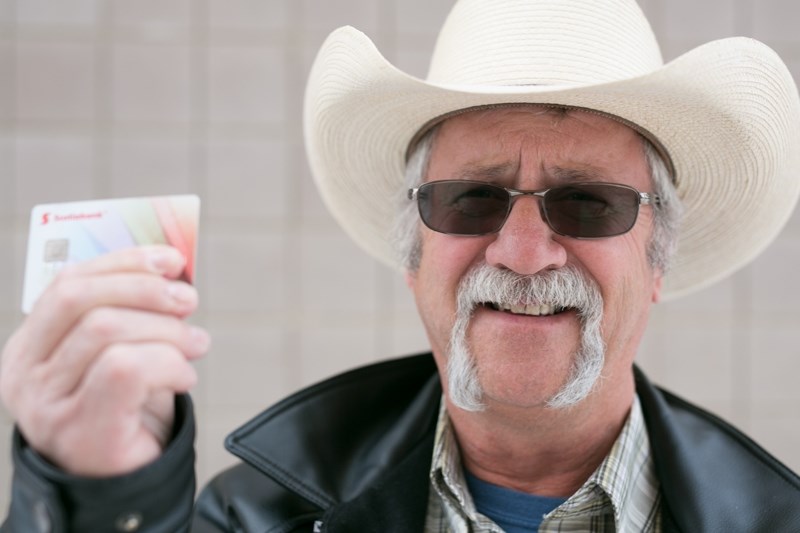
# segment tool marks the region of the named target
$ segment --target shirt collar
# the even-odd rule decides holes
[[[452,505],[459,509],[471,520],[475,520],[476,512],[473,500],[467,488],[460,457],[460,452],[446,408],[444,398],[441,403],[434,444],[433,458],[430,476],[434,487],[443,499],[449,500]]]
[[[638,396],[634,396],[629,416],[608,455],[584,484],[563,504],[547,516],[547,520],[569,519],[572,515],[598,511],[603,508],[612,507],[617,531],[641,531],[651,519],[657,501],[659,488],[652,460],[649,441]],[[457,440],[443,401],[436,430],[433,460],[430,474],[433,486],[440,496],[459,509],[470,520],[476,520],[477,513],[465,482]]]

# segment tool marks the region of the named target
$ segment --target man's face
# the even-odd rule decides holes
[[[539,199],[529,196],[517,199],[503,228],[496,234],[474,237],[446,235],[422,227],[422,253],[419,269],[408,276],[440,370],[444,373],[456,314],[459,283],[478,267],[485,266],[522,275],[537,275],[559,270],[576,270],[597,286],[603,300],[601,330],[607,349],[600,388],[611,391],[630,383],[630,367],[647,321],[650,304],[658,298],[661,276],[648,265],[646,251],[652,227],[652,208],[642,207],[634,229],[620,236],[591,240],[581,240],[555,234],[542,219]],[[652,189],[641,139],[632,129],[601,116],[583,112],[556,113],[525,107],[468,112],[443,122],[433,144],[426,181],[457,179],[485,181],[510,188],[536,190],[576,181],[624,183],[646,193]],[[581,320],[574,309],[546,316],[528,316],[513,302],[495,302],[518,311],[499,310],[492,305],[477,305],[463,335],[483,393],[483,403],[525,407],[546,405],[569,380],[581,341]]]

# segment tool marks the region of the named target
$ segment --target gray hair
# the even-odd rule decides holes
[[[439,129],[439,124],[427,131],[420,139],[408,157],[405,172],[405,185],[399,193],[397,200],[397,212],[392,233],[393,237],[394,247],[403,267],[410,272],[418,270],[421,258],[421,250],[420,221],[417,203],[408,198],[408,190],[419,186],[423,183],[427,173],[434,139]]]
[[[669,270],[677,245],[680,221],[683,213],[683,206],[678,195],[667,166],[660,154],[649,140],[642,136],[644,152],[649,169],[654,194],[661,200],[652,206],[654,213],[653,230],[647,251],[648,261],[653,268],[665,273]],[[399,195],[397,215],[393,230],[393,241],[401,263],[406,270],[413,272],[419,268],[421,257],[421,241],[417,203],[408,199],[407,190],[423,184],[428,169],[432,147],[440,125],[437,125],[427,132],[419,141],[411,153],[406,166],[404,187]]]
[[[654,194],[659,197],[659,202],[653,205],[653,229],[647,252],[649,262],[652,267],[664,273],[668,272],[677,249],[679,229],[684,210],[666,163],[654,146],[648,139],[642,137],[645,156],[650,172],[650,176]]]

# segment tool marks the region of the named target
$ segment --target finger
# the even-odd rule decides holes
[[[112,418],[123,412],[139,411],[147,402],[150,395],[159,391],[186,392],[194,386],[197,380],[196,371],[180,351],[171,344],[151,342],[141,343],[117,343],[105,350],[102,355],[93,362],[76,393],[87,406],[91,406],[97,416]]]
[[[174,316],[125,308],[102,307],[94,309],[86,313],[55,350],[51,357],[43,363],[47,382],[46,393],[49,397],[57,398],[69,394],[78,385],[89,366],[96,357],[114,343],[150,342],[173,344],[188,360],[196,359],[206,353],[210,344],[210,338],[207,332],[201,328],[193,326]]]
[[[152,273],[172,279],[177,279],[181,276],[186,265],[186,259],[177,249],[166,245],[147,245],[122,249],[99,256],[90,260],[72,264],[63,270],[70,274],[79,276],[105,274],[123,272],[133,272]]]
[[[25,418],[26,424],[20,423],[21,430],[30,438],[33,446],[67,471],[83,475],[113,475],[131,470],[156,457],[167,438],[172,427],[174,396],[175,392],[186,392],[197,382],[196,372],[180,351],[170,344],[160,343],[118,343],[108,348],[93,362],[83,381],[74,394],[55,404],[63,407]]]
[[[77,276],[69,274],[57,278],[43,294],[22,326],[24,342],[24,356],[31,365],[47,358],[71,328],[75,326],[81,316],[91,309],[99,307],[120,307],[136,309],[182,317],[186,317],[196,309],[198,301],[197,290],[190,285],[180,281],[172,281],[152,274],[136,273],[115,273],[97,276]]]
[[[0,399],[13,416],[17,411],[17,399],[19,398],[21,388],[24,387],[24,375],[23,362],[22,358],[17,355],[22,353],[22,349],[18,347],[23,344],[22,335],[18,328],[7,341],[0,359]]]

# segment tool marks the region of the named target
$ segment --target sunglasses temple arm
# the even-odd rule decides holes
[[[661,205],[661,199],[659,196],[650,194],[650,193],[639,192],[639,201],[640,205]]]

